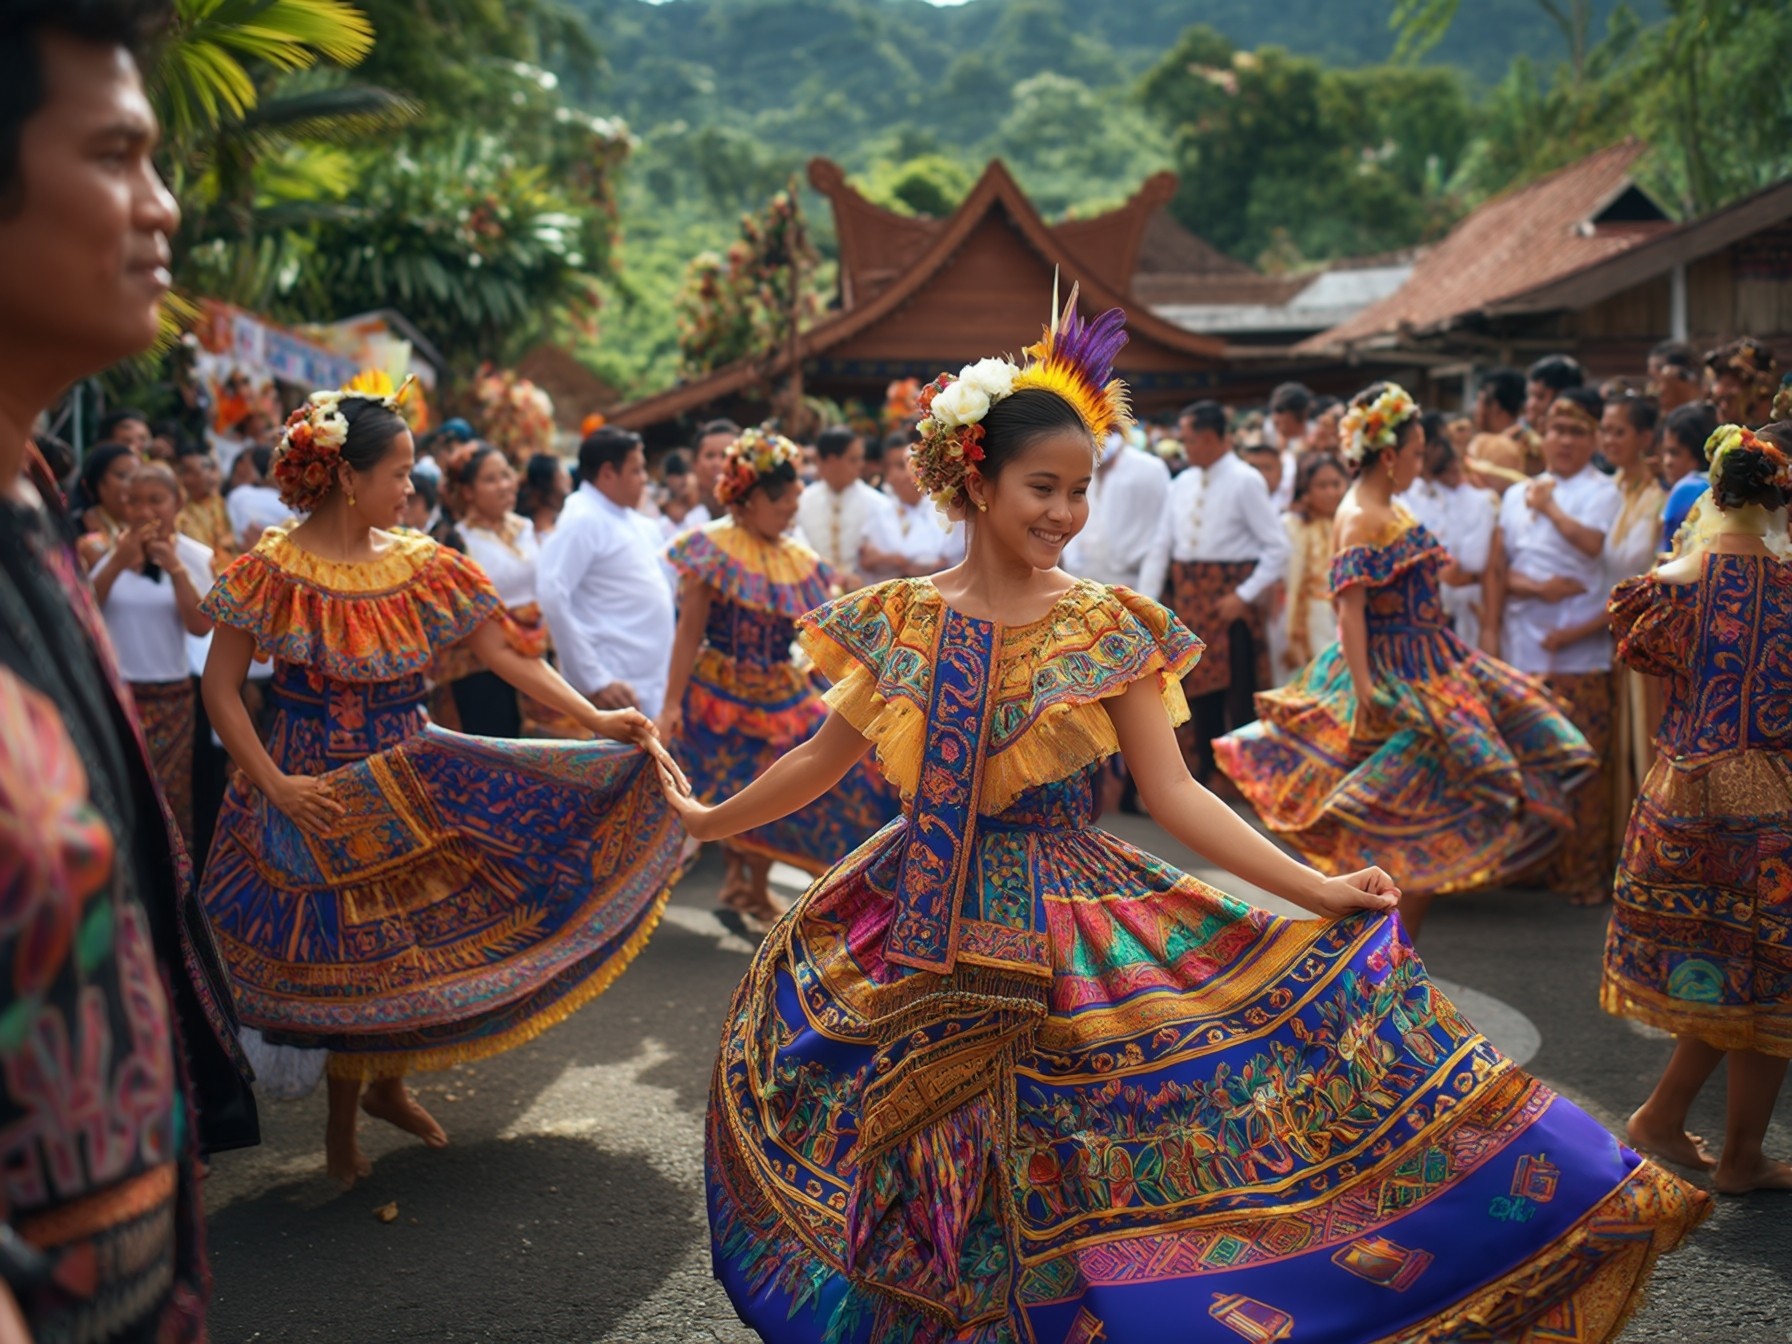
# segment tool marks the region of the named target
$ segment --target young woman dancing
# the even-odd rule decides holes
[[[640,752],[614,744],[506,743],[425,727],[425,669],[439,649],[464,640],[483,664],[522,692],[573,717],[594,734],[659,752],[652,724],[636,711],[599,712],[539,659],[517,652],[504,637],[499,596],[477,566],[422,534],[391,531],[411,491],[412,437],[391,396],[319,392],[288,421],[273,471],[285,502],[307,520],[291,528],[272,528],[223,574],[201,608],[217,625],[202,689],[214,725],[239,770],[220,815],[201,894],[231,968],[243,1020],[277,1044],[329,1050],[328,1169],[346,1187],[369,1169],[356,1144],[357,1106],[440,1147],[447,1136],[402,1084],[403,1073],[492,1054],[531,1038],[601,991],[626,965],[658,919],[683,839]],[[273,659],[272,728],[265,748],[237,693],[255,651]]]
[[[1584,1341],[1613,1338],[1654,1260],[1705,1212],[1704,1196],[1615,1144],[1597,1123],[1501,1057],[1431,984],[1393,917],[1396,888],[1378,868],[1329,878],[1291,859],[1189,777],[1172,728],[1186,710],[1179,684],[1202,645],[1155,601],[1064,574],[1058,556],[1084,522],[1096,448],[1125,405],[1110,365],[1124,337],[1118,311],[1083,325],[1074,298],[1024,367],[988,359],[931,385],[917,461],[925,486],[970,518],[967,560],[933,578],[898,579],[837,601],[801,622],[803,643],[834,681],[823,728],[732,799],[708,807],[665,785],[694,836],[717,839],[768,823],[822,795],[873,747],[904,799],[904,818],[846,857],[771,929],[733,1001],[712,1090],[706,1163],[716,1271],[745,1321],[778,1343],[1135,1344],[1166,1339],[1536,1339],[1571,1318]],[[1092,780],[1112,753],[1123,752],[1154,817],[1179,841],[1321,918],[1285,921],[1231,899],[1093,827]]]

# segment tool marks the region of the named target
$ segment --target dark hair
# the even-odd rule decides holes
[[[781,499],[787,489],[798,481],[798,472],[796,463],[778,461],[767,471],[756,478],[752,486],[731,502],[731,507],[741,507],[757,491],[763,491],[768,498],[774,501]]]
[[[1584,372],[1578,361],[1567,355],[1556,354],[1544,356],[1531,364],[1526,374],[1527,381],[1540,382],[1558,393],[1583,387],[1585,380]]]
[[[1604,408],[1604,399],[1595,389],[1582,386],[1576,386],[1557,390],[1554,401],[1569,401],[1580,407],[1584,411],[1596,422],[1601,418]]]
[[[1373,465],[1380,462],[1384,454],[1400,452],[1415,432],[1423,433],[1422,415],[1413,415],[1394,426],[1394,443],[1390,446],[1368,449],[1356,465],[1357,476],[1361,476]],[[1349,403],[1351,407],[1367,408],[1396,385],[1383,379],[1374,383],[1354,394]]]
[[[824,460],[840,456],[848,451],[852,443],[861,439],[861,435],[850,427],[843,425],[835,425],[823,430],[816,440],[815,445],[818,457]]]
[[[1481,380],[1480,392],[1488,396],[1506,414],[1516,416],[1522,411],[1526,400],[1527,390],[1525,375],[1515,368],[1502,367],[1488,371]]]
[[[1215,400],[1202,400],[1187,405],[1177,414],[1178,425],[1185,420],[1190,422],[1195,430],[1215,433],[1223,436],[1227,432],[1228,424],[1225,408]]]
[[[982,422],[984,430],[984,459],[978,466],[985,479],[994,480],[1012,460],[1034,442],[1053,433],[1075,430],[1088,437],[1087,427],[1075,407],[1058,393],[1043,388],[1022,388],[993,404]],[[1091,438],[1091,463],[1093,467],[1093,442]]]
[[[428,509],[433,510],[437,507],[440,499],[440,493],[436,477],[431,473],[413,470],[410,475],[410,482],[414,493]]]
[[[1313,399],[1308,410],[1308,419],[1315,419],[1335,408],[1343,405],[1342,399],[1329,395],[1320,395]]]
[[[1428,448],[1445,439],[1446,416],[1442,411],[1431,410],[1420,413],[1419,421]]]
[[[1265,440],[1257,439],[1240,446],[1238,450],[1240,455],[1247,458],[1262,455],[1276,458],[1279,462],[1281,454],[1279,449],[1273,444]]]
[[[1785,508],[1792,499],[1787,490],[1775,480],[1777,468],[1763,453],[1740,447],[1723,455],[1716,474],[1710,483],[1710,492],[1718,507],[1727,511],[1754,505],[1773,511]],[[1760,436],[1783,450],[1791,439],[1792,423],[1780,422],[1768,427],[1773,433],[1762,432]]]
[[[578,458],[580,478],[585,481],[595,483],[603,466],[607,465],[619,471],[632,453],[642,449],[642,438],[634,432],[616,427],[605,426],[597,429],[580,443]]]
[[[71,500],[71,508],[78,514],[99,505],[98,484],[112,464],[121,458],[135,455],[134,450],[123,444],[109,441],[97,444],[89,451],[80,463]]]
[[[51,434],[38,434],[33,436],[33,441],[53,478],[59,483],[66,482],[75,469],[76,456],[72,447],[66,440]]]
[[[8,0],[0,9],[0,213],[12,213],[21,203],[22,182],[20,148],[24,126],[43,107],[46,93],[40,37],[49,31],[91,44],[126,47],[135,58],[168,23],[172,12],[167,0]]]
[[[1664,438],[1670,436],[1693,456],[1701,470],[1709,468],[1704,445],[1718,426],[1716,408],[1710,402],[1698,401],[1685,404],[1672,411],[1661,420],[1659,432]]]
[[[493,455],[502,456],[498,449],[486,442],[477,442],[451,474],[452,484],[463,488],[472,485],[485,461]]]
[[[914,425],[909,425],[887,433],[881,443],[884,454],[896,449],[907,449],[920,439],[918,428]]]
[[[1314,480],[1321,470],[1328,468],[1335,470],[1344,480],[1349,481],[1349,473],[1341,459],[1332,453],[1319,453],[1306,456],[1301,462],[1296,473],[1293,489],[1292,502],[1297,504],[1307,495]]]
[[[380,401],[364,397],[345,397],[340,404],[341,413],[348,424],[348,432],[340,450],[341,460],[353,470],[364,473],[373,469],[387,456],[395,437],[408,430],[408,425],[400,414]]]
[[[548,499],[555,488],[558,476],[564,465],[561,459],[551,453],[535,453],[525,463],[518,495],[517,512],[533,521],[535,513],[549,506]]]
[[[101,440],[110,440],[115,438],[116,431],[120,425],[133,421],[141,422],[147,429],[151,424],[147,413],[133,407],[121,407],[107,413],[97,422],[97,434]]]
[[[1458,459],[1457,450],[1447,437],[1441,435],[1435,438],[1428,436],[1424,460],[1425,473],[1430,478],[1434,479],[1450,468]]]
[[[1771,374],[1776,366],[1776,360],[1771,348],[1757,338],[1745,336],[1731,341],[1708,352],[1705,358],[1706,367],[1715,375],[1726,375],[1744,377],[1751,373],[1758,377]]]
[[[1670,338],[1657,343],[1649,352],[1649,359],[1659,360],[1666,365],[1691,369],[1696,367],[1696,359],[1692,348],[1687,342]]]
[[[667,455],[662,464],[661,470],[663,477],[682,476],[690,473],[692,465],[688,455],[676,450]]]
[[[185,435],[176,440],[176,461],[182,458],[191,457],[205,457],[209,458],[213,455],[208,445]]]
[[[698,430],[693,444],[699,444],[708,436],[725,434],[737,438],[742,432],[741,427],[730,419],[722,418],[706,422]]]
[[[1308,415],[1313,400],[1311,391],[1302,383],[1290,382],[1277,386],[1272,393],[1269,404],[1270,414],[1287,413],[1297,415],[1304,420]]]
[[[1660,419],[1659,405],[1654,398],[1633,393],[1610,400],[1608,406],[1620,407],[1633,430],[1653,436]]]

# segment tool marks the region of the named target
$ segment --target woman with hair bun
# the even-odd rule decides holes
[[[833,572],[810,547],[785,535],[797,511],[800,450],[792,441],[763,429],[748,428],[729,446],[715,493],[729,515],[677,537],[667,558],[683,578],[661,730],[665,742],[679,745],[697,796],[710,802],[742,789],[786,752],[810,738],[827,715],[820,686],[790,658],[798,618],[825,603],[835,582]],[[731,867],[720,897],[724,904],[758,920],[774,920],[782,909],[769,890],[769,865],[779,859],[817,876],[896,815],[897,798],[867,762],[806,809],[727,841]]]
[[[1632,812],[1621,856],[1604,960],[1602,1003],[1607,1011],[1671,1032],[1677,1044],[1658,1085],[1627,1124],[1632,1144],[1682,1166],[1714,1170],[1715,1188],[1723,1194],[1792,1189],[1792,1163],[1767,1158],[1762,1145],[1792,1050],[1792,562],[1784,557],[1792,475],[1792,423],[1755,433],[1735,424],[1718,428],[1709,444],[1710,507],[1720,519],[1690,552],[1618,587],[1610,603],[1620,660],[1666,682],[1665,707],[1656,741],[1659,753]],[[1687,1111],[1724,1056],[1729,1060],[1725,1139],[1716,1160],[1686,1128]]]
[[[487,1056],[531,1038],[601,991],[625,966],[656,923],[683,841],[639,749],[659,753],[652,724],[635,710],[602,712],[504,637],[501,598],[479,567],[426,535],[394,528],[412,491],[413,441],[394,394],[318,392],[288,420],[271,470],[285,504],[306,521],[270,529],[223,573],[201,609],[216,625],[202,689],[211,720],[239,770],[221,811],[201,894],[232,973],[243,1021],[274,1045],[329,1052],[328,1172],[347,1188],[370,1169],[356,1142],[357,1107],[441,1147],[447,1135],[403,1086],[403,1073]],[[424,672],[440,649],[463,641],[480,662],[512,686],[624,745],[508,743],[426,727]],[[272,724],[265,748],[237,694],[254,654],[272,659]]]
[[[1289,687],[1258,695],[1259,721],[1216,743],[1216,758],[1268,826],[1324,872],[1347,872],[1378,862],[1402,885],[1401,916],[1415,939],[1434,896],[1494,884],[1528,867],[1560,844],[1571,820],[1565,798],[1595,767],[1586,741],[1534,680],[1469,647],[1455,633],[1441,599],[1440,575],[1450,556],[1395,498],[1415,481],[1426,448],[1416,403],[1397,385],[1379,382],[1354,396],[1341,427],[1343,455],[1358,476],[1337,514],[1337,547],[1330,569],[1339,636]]]

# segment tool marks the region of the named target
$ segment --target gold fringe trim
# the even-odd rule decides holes
[[[562,1022],[604,992],[629,967],[658,925],[677,879],[666,884],[655,899],[642,924],[599,973],[546,1010],[502,1033],[463,1044],[408,1052],[367,1054],[330,1052],[327,1067],[330,1076],[340,1078],[382,1079],[402,1076],[411,1072],[433,1071],[489,1058],[531,1041]]]
[[[1691,1037],[1722,1051],[1750,1051],[1792,1059],[1792,1016],[1783,1011],[1776,1016],[1785,1033],[1777,1038],[1763,1033],[1762,1027],[1776,1018],[1750,1007],[1695,1004],[1684,1000],[1671,1000],[1608,974],[1601,979],[1600,1004],[1606,1013],[1644,1023],[1679,1037]]]

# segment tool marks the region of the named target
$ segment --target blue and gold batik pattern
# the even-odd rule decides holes
[[[812,549],[788,538],[768,543],[727,518],[682,535],[670,549],[668,559],[681,574],[705,583],[711,594],[703,642],[683,702],[683,737],[674,747],[697,796],[710,804],[733,795],[817,730],[827,714],[821,697],[826,685],[793,659],[797,619],[828,600],[832,574]],[[897,815],[896,796],[867,761],[814,803],[781,820],[730,839],[729,847],[786,862],[815,874]]]
[[[201,894],[230,968],[243,1021],[281,1044],[330,1049],[333,1073],[384,1076],[491,1055],[533,1037],[602,991],[631,960],[658,920],[678,865],[683,836],[644,753],[614,742],[552,743],[469,737],[426,725],[424,671],[439,650],[466,638],[501,611],[496,595],[475,563],[421,535],[396,533],[385,556],[363,565],[321,561],[275,531],[227,570],[203,605],[216,622],[247,630],[274,664],[268,751],[283,773],[320,776],[345,814],[322,833],[302,831],[238,776],[221,811]]]
[[[1728,1050],[1792,1056],[1792,564],[1766,557],[1706,554],[1699,582],[1675,585],[1647,575],[1619,586],[1611,603],[1621,662],[1666,681],[1664,713],[1656,739],[1658,754],[1634,807],[1623,847],[1605,953],[1602,1000],[1606,1010]]]
[[[1289,686],[1257,695],[1259,721],[1215,743],[1215,759],[1271,830],[1324,872],[1339,874],[1379,864],[1407,891],[1436,894],[1494,885],[1521,872],[1560,845],[1573,817],[1568,794],[1586,781],[1597,764],[1588,744],[1539,682],[1470,647],[1456,635],[1442,603],[1438,574],[1448,553],[1403,510],[1387,537],[1339,551],[1331,566],[1334,596],[1359,585],[1366,590],[1367,653],[1374,685],[1370,704],[1361,708],[1341,644],[1327,647]]]
[[[904,817],[844,858],[769,932],[732,1004],[711,1093],[706,1162],[716,1270],[744,1321],[776,1344],[1155,1344],[1159,1341],[1610,1340],[1633,1306],[1652,1262],[1705,1213],[1705,1197],[1620,1147],[1595,1121],[1505,1060],[1430,982],[1392,917],[1290,922],[1247,907],[1095,827],[1093,780],[1118,743],[1103,701],[1146,681],[1174,720],[1187,714],[1180,683],[1202,647],[1162,606],[1124,590],[1078,581],[1043,621],[1005,628],[950,611],[927,580],[901,580],[839,601],[804,621],[804,643],[834,682],[829,703],[871,741],[904,800]]]

